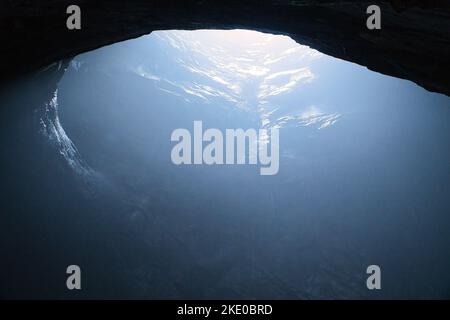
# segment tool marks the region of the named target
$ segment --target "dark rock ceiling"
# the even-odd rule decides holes
[[[0,2],[0,79],[4,81],[24,72],[28,72],[65,58],[112,43],[140,36],[156,30],[181,29],[202,29],[206,28],[225,29],[242,28],[287,35],[302,44],[306,44],[326,54],[363,65],[374,71],[413,81],[429,90],[450,95],[450,0],[409,0],[371,1],[352,0],[342,1],[316,0],[274,1],[253,0],[245,1],[198,1],[92,0],[5,0]],[[66,7],[71,4],[78,4],[82,10],[82,29],[75,31],[66,30]],[[371,4],[379,4],[382,10],[382,30],[368,30],[366,26],[366,8]]]

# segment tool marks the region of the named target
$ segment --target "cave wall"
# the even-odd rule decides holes
[[[0,2],[0,35],[2,45],[0,49],[0,80],[7,81],[14,76],[40,68],[58,60],[72,57],[77,54],[109,44],[147,34],[155,30],[182,29],[203,29],[207,28],[224,29],[242,28],[287,35],[302,44],[308,45],[326,54],[363,65],[374,71],[397,77],[411,80],[429,90],[450,95],[450,77],[448,72],[450,59],[450,0],[401,0],[379,1],[350,0],[344,1],[317,0],[229,1],[192,1],[98,0],[94,1],[82,0],[77,1],[57,0],[9,0]],[[382,30],[367,30],[366,25],[366,8],[371,4],[378,4],[382,10]],[[82,12],[82,29],[70,31],[66,28],[66,8],[72,4],[80,5]]]

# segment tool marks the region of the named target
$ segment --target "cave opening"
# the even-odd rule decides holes
[[[39,124],[17,141],[32,141],[19,154],[27,159],[35,150],[33,177],[27,183],[38,186],[32,200],[23,206],[39,207],[42,215],[28,217],[46,226],[42,242],[58,239],[60,234],[71,235],[58,243],[62,252],[54,259],[62,265],[69,260],[90,266],[85,282],[97,277],[106,280],[82,293],[89,297],[104,297],[105,284],[115,298],[331,298],[414,297],[445,296],[449,262],[447,229],[450,224],[448,199],[449,119],[448,97],[429,92],[411,82],[382,75],[355,64],[331,57],[294,41],[288,37],[247,30],[166,30],[80,54],[71,60],[49,101],[33,110],[32,120]],[[170,159],[174,144],[170,135],[179,128],[194,128],[195,120],[224,134],[230,129],[279,129],[279,169],[275,175],[261,176],[257,167],[245,165],[177,165]],[[374,260],[395,275],[384,280],[382,293],[369,292],[361,274]],[[412,263],[418,263],[423,267],[405,275]],[[9,168],[13,168],[19,156],[13,155]],[[407,285],[414,275],[415,286]],[[10,233],[18,228],[10,224]]]

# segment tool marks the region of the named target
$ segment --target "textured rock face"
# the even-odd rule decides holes
[[[183,29],[203,29],[208,28],[225,29],[242,28],[287,35],[297,41],[330,55],[366,66],[372,70],[413,81],[429,90],[450,95],[450,78],[448,70],[450,59],[450,0],[333,1],[324,0],[222,1],[185,1],[178,3],[173,1],[119,0],[76,1],[82,10],[82,30],[70,31],[66,29],[66,8],[74,1],[60,0],[8,0],[0,3],[0,31],[2,46],[0,50],[0,73],[3,81],[21,72],[33,70],[64,58],[69,58],[79,53],[112,43],[150,33],[154,30]],[[371,31],[366,28],[366,8],[371,4],[379,4],[382,10],[382,29]]]

